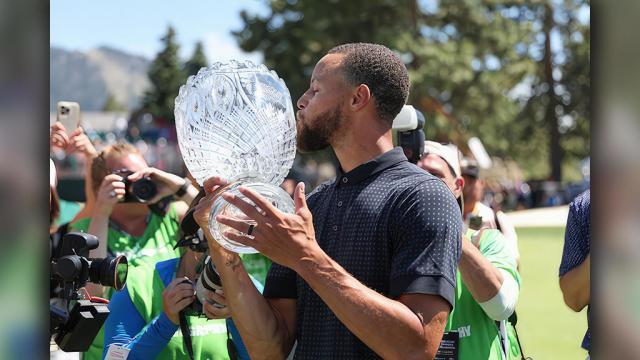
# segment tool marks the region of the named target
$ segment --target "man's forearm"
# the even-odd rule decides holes
[[[442,322],[440,333],[436,344],[427,344],[424,324],[430,321],[434,314],[416,314],[409,307],[398,301],[390,299],[365,286],[323,252],[312,259],[304,258],[295,270],[313,289],[329,307],[343,324],[356,336],[380,356],[386,359],[407,359],[433,357],[428,355],[431,349],[434,354],[440,341],[448,313],[440,315]]]
[[[499,291],[504,280],[502,275],[498,269],[469,241],[463,238],[462,245],[462,254],[458,263],[458,267],[462,278],[465,284],[474,298],[477,302],[484,302],[493,298]]]
[[[560,278],[560,287],[566,304],[573,310],[577,312],[581,311],[584,307],[590,303],[590,253],[582,263],[562,276]]]
[[[293,334],[289,334],[278,315],[255,287],[248,275],[238,254],[227,251],[218,247],[211,254],[222,281],[223,290],[234,321],[241,335],[243,341],[252,359],[270,359],[285,358],[290,350]]]

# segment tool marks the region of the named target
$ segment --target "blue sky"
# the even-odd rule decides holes
[[[242,21],[239,14],[241,9],[246,9],[251,13],[264,14],[267,10],[263,2],[259,0],[190,0],[178,1],[156,0],[139,0],[127,1],[119,0],[103,1],[57,0],[50,3],[50,44],[64,49],[86,51],[102,45],[106,45],[152,59],[162,48],[160,38],[165,34],[169,25],[173,26],[177,34],[177,42],[181,46],[180,55],[183,59],[190,57],[197,41],[202,41],[209,62],[237,57],[244,57],[259,61],[263,58],[260,54],[245,54],[238,47],[230,32],[241,29]]]

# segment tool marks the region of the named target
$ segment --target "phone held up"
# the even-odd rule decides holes
[[[57,120],[61,122],[65,128],[67,132],[72,133],[77,127],[81,125],[80,110],[80,105],[76,102],[65,101],[61,101],[57,103]]]

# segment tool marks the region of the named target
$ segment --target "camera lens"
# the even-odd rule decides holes
[[[128,262],[125,256],[120,256],[118,257],[110,257],[99,259],[91,259],[91,263],[89,267],[89,280],[94,283],[112,287],[119,291],[123,289],[125,285],[128,271]]]
[[[137,201],[144,203],[149,201],[156,196],[157,192],[157,188],[155,183],[149,178],[144,178],[134,182],[132,186],[132,192],[134,196],[139,200]]]

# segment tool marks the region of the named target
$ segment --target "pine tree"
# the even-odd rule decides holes
[[[109,93],[104,105],[102,109],[102,111],[126,111],[128,107],[124,104],[120,103],[116,100],[114,95],[111,93]]]
[[[201,42],[197,42],[194,52],[190,60],[186,61],[184,68],[184,72],[188,75],[195,75],[203,67],[207,67],[207,60],[205,55],[203,51],[203,47]]]
[[[156,119],[163,119],[170,124],[175,123],[174,114],[174,103],[179,91],[179,87],[186,82],[186,76],[180,65],[178,54],[179,46],[175,41],[175,32],[173,28],[169,26],[167,33],[161,40],[164,45],[164,49],[158,53],[151,65],[148,73],[151,84],[151,89],[146,92],[142,103],[144,111],[148,112]]]

